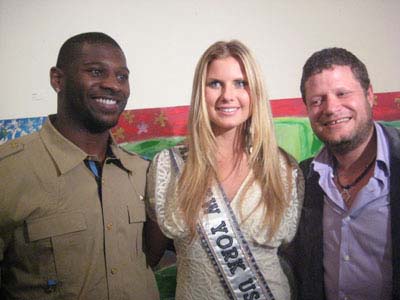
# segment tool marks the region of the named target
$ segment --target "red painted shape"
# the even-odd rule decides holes
[[[155,108],[132,110],[127,110],[120,118],[118,125],[112,130],[115,138],[118,143],[133,141],[137,141],[160,137],[183,136],[187,134],[187,123],[189,106],[175,106],[177,107]],[[121,134],[121,127],[123,131]]]
[[[306,108],[301,98],[292,98],[290,99],[286,99],[274,100],[270,101],[273,117],[303,117],[307,116]]]
[[[400,92],[392,92],[388,93],[379,93],[375,94],[375,102],[373,110],[373,115],[375,120],[391,121],[400,120]]]

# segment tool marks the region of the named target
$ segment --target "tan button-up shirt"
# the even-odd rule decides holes
[[[159,299],[153,274],[146,266],[144,254],[142,250],[142,231],[145,214],[143,199],[147,162],[136,156],[126,153],[112,143],[111,148],[116,159],[107,158],[102,169],[101,194],[100,202],[98,184],[95,177],[84,162],[88,155],[61,135],[48,120],[40,132],[10,142],[0,147],[0,261],[1,275],[0,298],[37,299],[92,299],[96,300],[109,299]]]

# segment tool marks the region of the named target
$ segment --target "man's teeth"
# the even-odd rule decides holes
[[[220,111],[230,113],[228,112],[233,112],[237,110],[239,108],[219,108]]]
[[[351,119],[348,117],[346,118],[344,118],[329,122],[326,123],[326,125],[333,125],[348,121],[349,120]]]
[[[100,98],[98,98],[95,100],[99,103],[107,105],[115,105],[116,103],[116,101],[115,100]]]

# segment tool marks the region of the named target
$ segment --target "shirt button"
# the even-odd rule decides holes
[[[103,178],[101,181],[103,185],[105,184],[105,180]]]
[[[351,221],[351,217],[349,216],[348,215],[345,219],[346,222],[350,222]]]
[[[111,274],[113,274],[113,275],[117,273],[118,271],[118,269],[116,268],[112,268],[111,270]]]
[[[108,223],[106,227],[107,227],[108,230],[111,230],[113,226],[113,224],[112,223]]]
[[[350,256],[349,255],[345,255],[344,258],[345,261],[349,261],[350,260]]]

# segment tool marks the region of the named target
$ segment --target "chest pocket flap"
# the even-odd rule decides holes
[[[145,222],[146,218],[144,204],[136,205],[129,204],[127,208],[128,209],[129,223],[134,223]]]
[[[29,239],[30,241],[34,241],[51,237],[64,234],[69,233],[85,230],[87,227],[85,219],[84,214],[80,212],[68,212],[70,213],[59,214],[42,218],[31,220],[26,221]]]

